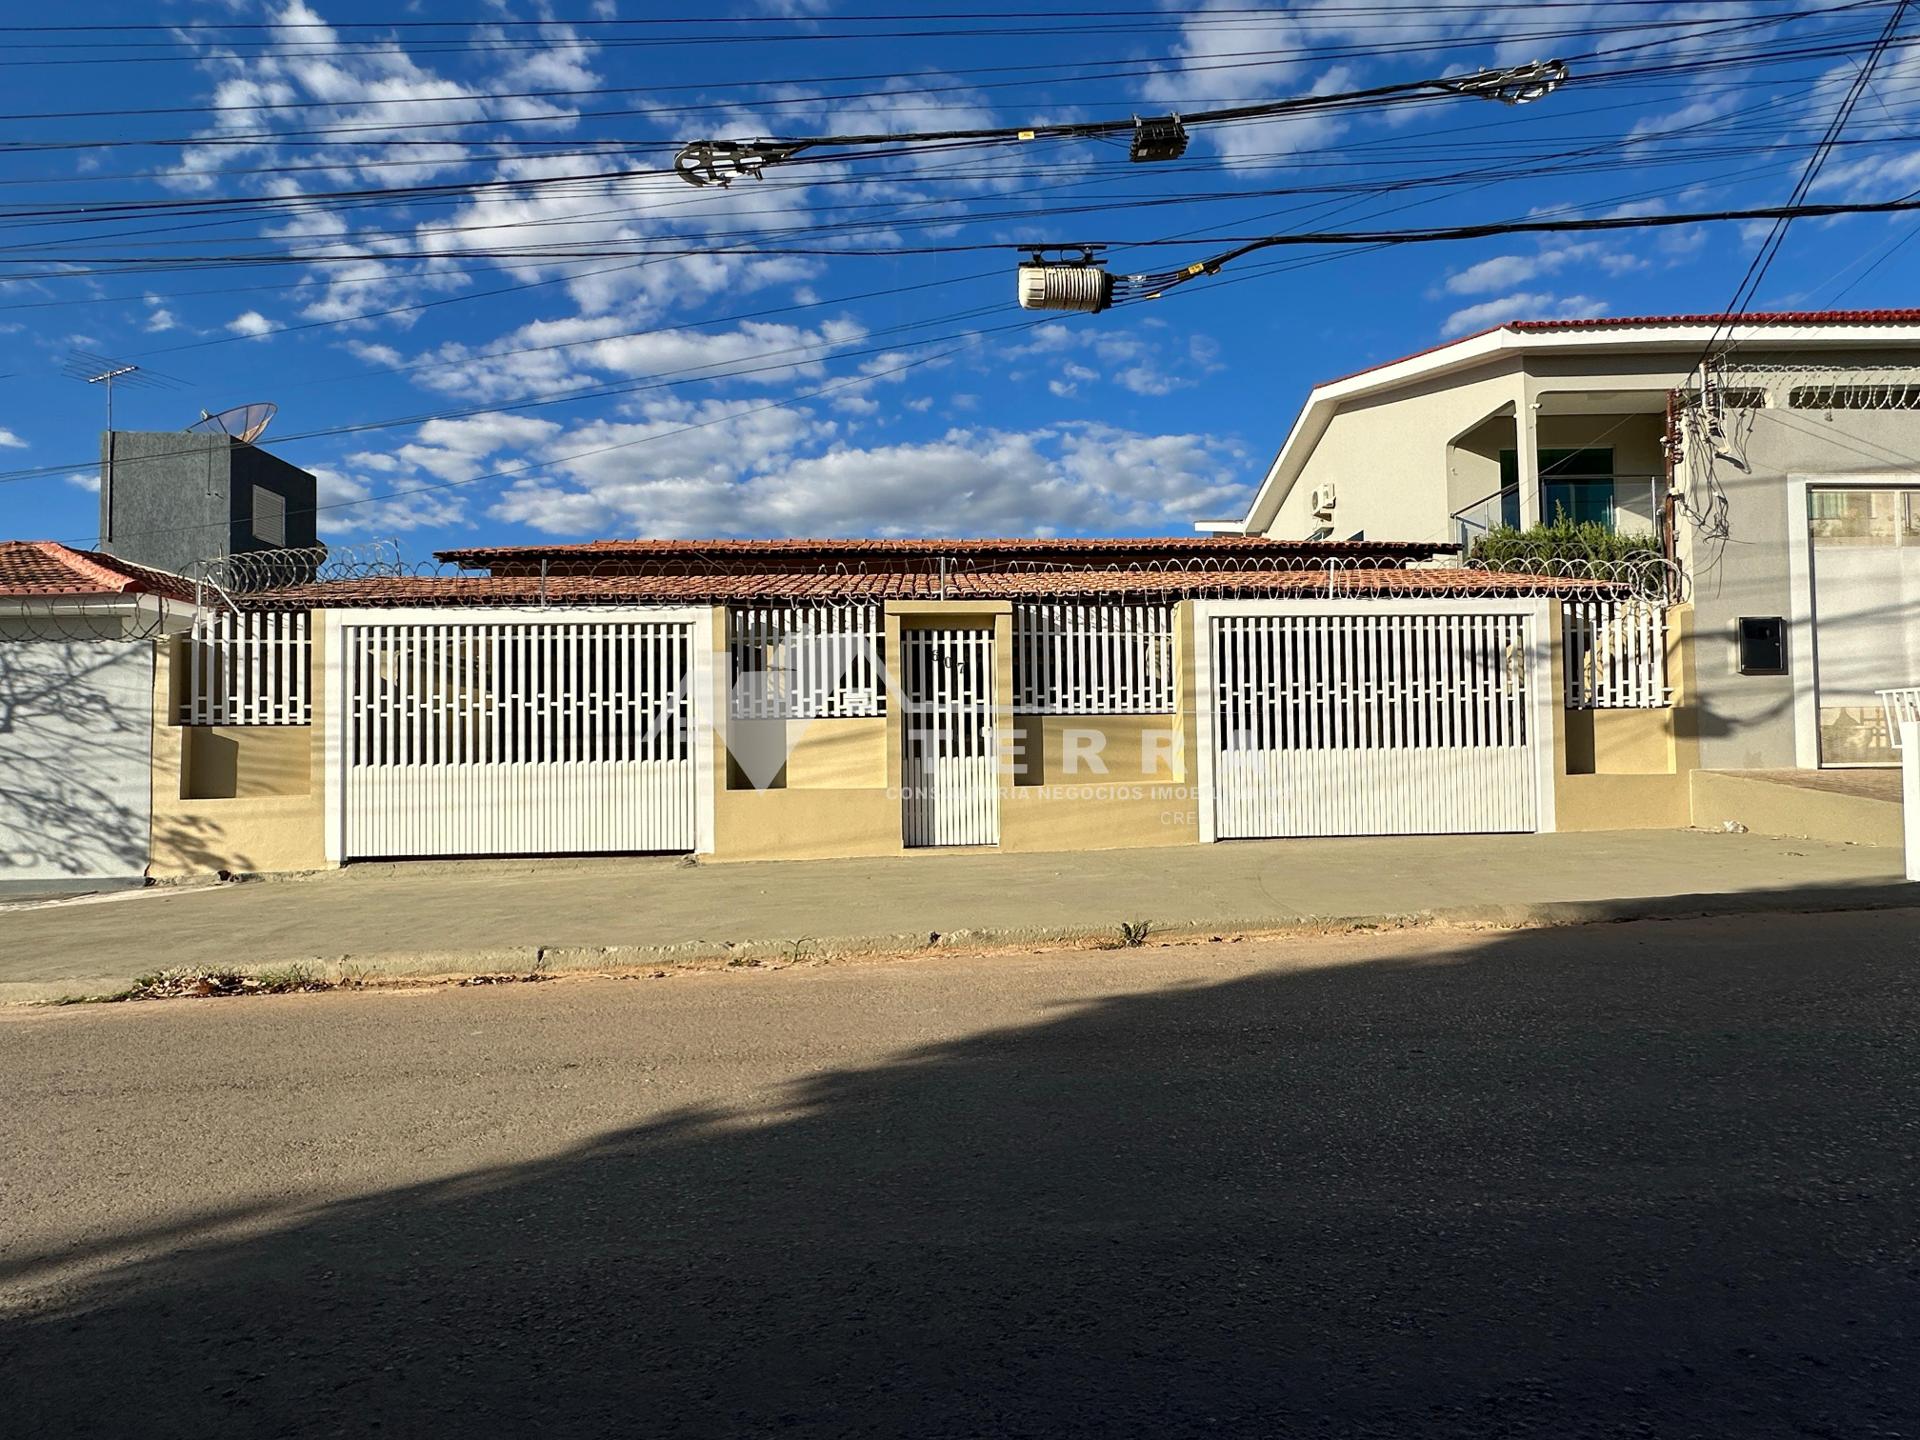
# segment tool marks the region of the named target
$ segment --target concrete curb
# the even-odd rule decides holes
[[[513,946],[455,950],[274,956],[261,964],[312,963],[331,976],[371,979],[456,978],[479,974],[573,973],[727,961],[750,964],[768,961],[1073,945],[1116,939],[1111,925],[983,928],[842,936],[689,941],[662,945]],[[1920,907],[1920,884],[1889,882],[1838,892],[1829,886],[1727,894],[1689,894],[1616,900],[1465,906],[1405,912],[1349,914],[1214,917],[1203,920],[1152,920],[1152,937],[1188,939],[1216,935],[1292,935],[1421,928],[1496,929],[1549,928],[1636,921],[1697,919],[1771,913],[1816,913]],[[0,1004],[38,1003],[78,995],[110,993],[125,986],[127,979],[0,984]]]

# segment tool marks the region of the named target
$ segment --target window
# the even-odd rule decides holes
[[[1611,527],[1614,520],[1614,450],[1609,447],[1541,448],[1537,453],[1543,518],[1549,522],[1561,519],[1583,522],[1592,521]],[[1503,450],[1500,457],[1503,489],[1517,486],[1517,451]],[[1514,506],[1517,521],[1517,488]]]
[[[1810,488],[1807,495],[1814,673],[1820,762],[1825,765],[1890,765],[1897,760],[1878,690],[1920,684],[1920,487],[1910,483],[1859,484]]]
[[[1817,545],[1892,545],[1896,539],[1895,515],[1903,496],[1894,490],[1857,489],[1853,490],[1814,490],[1809,493],[1810,534]]]
[[[1787,673],[1785,620],[1781,617],[1741,617],[1737,622],[1738,673],[1750,675],[1774,675]]]

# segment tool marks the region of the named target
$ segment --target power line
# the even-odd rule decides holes
[[[1920,201],[1906,197],[1890,201],[1770,206],[1673,214],[1613,217],[1576,221],[1507,221],[1403,231],[1334,231],[1284,235],[1223,236],[1237,247],[1179,271],[1160,272],[1140,278],[1166,282],[1215,269],[1249,253],[1279,245],[1356,245],[1434,243],[1512,235],[1648,228],[1780,217],[1807,218],[1899,212],[1920,208]],[[898,246],[867,250],[838,246],[703,245],[681,242],[667,247],[596,244],[577,247],[504,247],[467,253],[523,262],[625,258],[680,258],[725,256],[893,259],[908,256],[1159,247],[1190,243],[1184,240],[1124,237],[1060,241],[1014,241]],[[437,258],[439,251],[344,254],[259,252],[251,254],[190,256],[161,261],[150,257],[95,256],[82,258],[95,265],[137,265],[168,269],[285,264],[363,263],[368,260],[413,260]],[[0,273],[0,280],[34,278],[28,275]],[[54,257],[45,263],[66,263],[69,257]]]
[[[1910,0],[1899,0],[1883,29],[1837,109],[1790,195],[1787,212],[1780,215],[1752,259],[1725,312],[1729,320],[1748,307],[1780,249],[1794,217],[1793,208],[1806,198],[1880,61],[1893,42]],[[1718,336],[1718,328],[1709,343],[1709,352]]]
[[[719,26],[760,26],[785,22],[824,23],[1020,19],[1033,17],[1033,10],[973,10],[857,13],[839,10],[828,16],[785,17],[777,15],[698,15],[634,17],[595,16],[524,19],[492,15],[471,18],[285,21],[183,21],[160,23],[104,22],[21,24],[0,24],[0,33],[55,33],[331,30],[369,28],[387,31],[463,28],[512,29],[650,27],[697,23]],[[1414,4],[1329,4],[1315,7],[1315,14],[1368,17],[1383,13],[1476,15],[1509,10],[1666,8],[1671,0],[1507,0],[1473,3],[1437,4],[1424,0]],[[1130,8],[1069,9],[1056,12],[1060,19],[1167,17],[1165,8],[1147,6]],[[1270,6],[1210,6],[1205,16],[1243,16],[1272,20],[1275,14]],[[1749,8],[1746,0],[1698,0],[1703,3]]]
[[[493,401],[278,435],[277,445],[374,432],[495,413],[515,413],[586,401],[783,372],[828,359],[852,359],[953,338],[943,336],[925,340],[890,341],[886,344],[849,348],[824,340],[766,350],[749,355],[660,371],[639,377],[603,382],[511,401]],[[1000,313],[1004,307],[991,304],[862,333],[864,340]],[[94,462],[78,460],[0,472],[0,484],[56,477]],[[511,357],[515,351],[470,356],[470,363]],[[671,331],[600,337],[606,343]],[[200,452],[184,450],[179,452],[154,452],[148,459]],[[813,359],[779,359],[775,363],[745,364],[799,355]],[[729,363],[737,367],[712,374],[695,373],[716,370]],[[1018,323],[982,333],[1021,327]],[[527,347],[531,354],[544,347]]]
[[[519,465],[480,475],[421,484],[379,494],[316,505],[310,511],[300,510],[289,513],[323,513],[496,480],[519,478],[587,458],[673,438],[775,410],[795,408],[802,403],[846,388],[871,386],[876,381],[945,359],[983,342],[988,336],[1012,330],[1031,330],[1055,317],[1045,317],[1000,326],[968,335],[950,349],[868,371],[783,398],[682,425],[669,430]],[[174,527],[140,532],[141,536],[174,533],[193,527]],[[942,337],[938,340],[916,343],[941,343],[958,337]]]
[[[795,75],[667,85],[466,93],[438,96],[398,96],[360,101],[323,100],[45,112],[0,112],[0,121],[16,122],[67,119],[121,119],[157,116],[351,109],[355,105],[429,104],[446,107],[502,100],[571,99],[627,94],[722,88],[755,88],[901,78],[896,71],[838,77]],[[1351,42],[1337,46],[1243,51],[1235,60],[1196,65],[1172,54],[1082,61],[1076,68],[1103,72],[1089,75],[1060,74],[1058,63],[957,69],[940,73],[984,75],[1042,71],[1053,72],[1033,81],[988,82],[948,87],[915,87],[914,95],[954,89],[985,90],[1144,76],[1177,62],[1182,76],[1271,66],[1281,62],[1318,61],[1485,47],[1488,36],[1413,39],[1393,44]],[[1729,34],[1805,20],[1824,20],[1882,7],[1891,0],[1847,0],[1841,4],[1725,19],[1701,17],[1613,26],[1587,26],[1501,34],[1501,43],[1536,43],[1587,36],[1669,29]],[[579,118],[628,117],[653,114],[672,115],[740,109],[739,101],[703,105],[579,112]],[[452,121],[406,122],[358,128],[374,130],[537,122],[548,117],[478,116]],[[801,103],[816,104],[898,96],[898,89],[803,97]],[[206,135],[204,143],[239,143],[283,134],[302,135],[319,131],[293,131]],[[1661,41],[1646,41],[1629,47],[1585,52],[1568,59],[1589,59],[1646,48]],[[330,127],[328,133],[348,133],[356,127]],[[1445,78],[1411,85],[1444,83]],[[94,143],[153,143],[142,141]]]

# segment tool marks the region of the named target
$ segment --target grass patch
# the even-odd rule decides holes
[[[316,967],[306,962],[292,962],[261,970],[242,980],[243,989],[272,994],[316,992],[332,989],[333,985]]]
[[[1107,948],[1137,948],[1143,945],[1152,932],[1153,921],[1145,919],[1122,921],[1116,928],[1116,940],[1108,944]]]

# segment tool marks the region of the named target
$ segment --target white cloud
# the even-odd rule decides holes
[[[29,442],[18,436],[15,432],[8,428],[0,427],[0,448],[29,448]]]
[[[142,328],[149,333],[163,333],[175,329],[179,323],[174,315],[165,305],[160,296],[149,293],[143,298],[150,311]]]
[[[531,448],[552,439],[562,429],[558,422],[496,412],[463,418],[429,421],[419,427],[415,440],[391,451],[391,463],[443,479],[465,483],[489,468],[491,458],[503,451]],[[354,459],[365,466],[368,458],[357,455]]]
[[[1194,515],[1245,503],[1244,455],[1225,442],[1203,435],[1148,435],[1101,425],[1067,424],[1023,433],[961,426],[932,441],[873,446],[850,445],[828,425],[796,409],[758,410],[738,404],[662,402],[639,424],[598,422],[572,430],[546,447],[551,470],[515,481],[489,510],[491,517],[554,534],[638,533],[681,537],[765,534],[1028,534],[1177,528]]]
[[[101,480],[98,472],[76,472],[63,477],[66,483],[78,489],[98,495],[101,488]]]
[[[1448,316],[1442,326],[1442,335],[1450,337],[1477,331],[1513,320],[1569,318],[1605,314],[1608,307],[1602,302],[1587,295],[1561,297],[1546,293],[1518,292],[1457,310]]]
[[[1687,132],[1727,116],[1745,103],[1745,97],[1730,90],[1721,94],[1708,96],[1691,102],[1673,111],[1643,118],[1632,126],[1628,133],[1631,138],[1642,139],[1657,135],[1667,137],[1669,132],[1679,132],[1674,138],[1684,142]]]
[[[1113,376],[1114,382],[1133,394],[1150,397],[1166,395],[1178,389],[1188,387],[1197,382],[1171,375],[1156,366],[1142,364],[1124,368]]]
[[[263,339],[276,328],[273,323],[257,311],[249,310],[229,321],[226,327],[233,334],[253,339]]]
[[[1469,295],[1499,290],[1528,281],[1543,273],[1546,267],[1541,255],[1510,254],[1493,257],[1470,266],[1447,277],[1443,288],[1450,294]]]
[[[407,482],[398,482],[386,477],[370,481],[350,459],[345,470],[323,465],[311,467],[315,475],[320,529],[325,536],[386,535],[462,524],[465,519],[465,494],[458,489],[431,490],[415,494],[394,494],[409,487]],[[431,483],[414,476],[412,485]]]
[[[824,373],[824,360],[866,338],[865,328],[849,318],[828,319],[813,329],[768,322],[745,322],[729,330],[708,331],[686,328],[628,331],[629,320],[614,316],[579,317],[528,324],[482,351],[451,343],[431,353],[435,363],[416,372],[416,381],[428,388],[492,403],[590,386],[612,376],[627,378],[665,377],[734,378],[766,387]]]
[[[1570,267],[1589,266],[1611,276],[1645,268],[1645,261],[1604,241],[1548,242],[1533,252],[1494,256],[1449,275],[1442,285],[1445,293],[1457,295],[1486,294],[1509,290],[1544,276],[1555,275]]]

